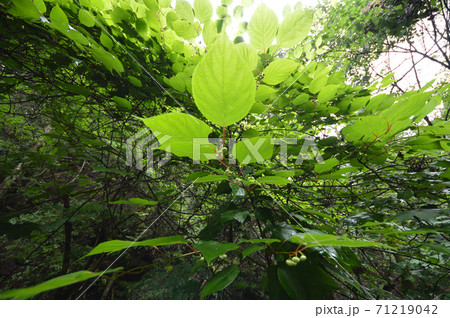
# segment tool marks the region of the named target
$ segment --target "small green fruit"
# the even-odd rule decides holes
[[[223,260],[226,259],[227,259],[227,255],[225,254],[223,254],[218,257]]]
[[[298,257],[296,256],[292,258],[292,261],[296,263],[296,264],[300,262],[302,260]]]
[[[301,262],[302,260],[302,262],[307,260],[307,257],[305,255],[301,255],[300,260]]]
[[[204,261],[205,259],[206,258],[202,257],[201,256],[200,261]]]
[[[290,259],[287,259],[286,261],[286,265],[291,266],[295,266],[298,264],[296,263]]]

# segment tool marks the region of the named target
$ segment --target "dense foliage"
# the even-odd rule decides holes
[[[322,49],[322,38],[308,36],[312,25],[319,24],[323,16],[298,6],[285,9],[283,22],[266,5],[260,4],[249,22],[241,22],[236,39],[228,38],[226,30],[253,1],[243,1],[232,8],[231,0],[214,9],[208,0],[177,0],[172,7],[170,0],[14,0],[0,1],[0,110],[2,120],[0,124],[0,252],[1,298],[34,299],[301,299],[448,298],[449,248],[450,121],[436,117],[428,127],[419,123],[440,104],[449,85],[433,88],[431,84],[400,95],[379,92],[393,81],[389,76],[367,86],[350,85],[344,71],[339,71],[310,52]],[[242,41],[246,32],[250,43]],[[219,18],[213,22],[213,10]]]

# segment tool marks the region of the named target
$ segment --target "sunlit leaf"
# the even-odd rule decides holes
[[[252,74],[247,67],[244,67],[243,61],[234,45],[224,35],[215,42],[213,47],[203,58],[197,67],[194,72],[192,81],[193,95],[197,106],[204,116],[213,123],[221,126],[228,126],[244,118],[248,113],[254,101],[256,85]]]

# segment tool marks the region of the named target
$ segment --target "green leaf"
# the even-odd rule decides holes
[[[339,85],[328,85],[321,89],[321,90],[317,97],[317,98],[320,103],[324,103],[329,101],[335,97],[338,89]]]
[[[142,82],[137,78],[133,76],[129,76],[127,77],[129,81],[132,85],[133,85],[137,87],[142,87]]]
[[[331,159],[326,160],[321,163],[317,164],[315,164],[314,169],[315,172],[318,173],[323,173],[323,172],[331,170],[334,167],[339,164],[339,163],[338,159],[334,158],[329,158]]]
[[[247,197],[247,191],[242,187],[234,183],[230,182],[229,185],[230,189],[231,188],[233,195],[233,199],[242,199]]]
[[[187,84],[189,80],[189,77],[183,72],[181,72],[170,78],[167,82],[172,87],[180,92],[184,92],[186,89]]]
[[[170,7],[172,0],[159,0],[159,2],[158,0],[159,4],[162,8],[166,8]]]
[[[272,43],[277,33],[278,27],[278,20],[277,16],[274,11],[262,3],[258,7],[252,17],[250,21],[248,26],[250,39],[250,44],[258,50],[265,52],[269,47]]]
[[[175,11],[176,13],[180,18],[185,20],[191,23],[193,23],[194,19],[194,15],[191,4],[185,0],[177,0],[176,2]]]
[[[194,172],[190,174],[186,177],[186,180],[194,180],[201,177],[208,176],[209,174],[208,172],[204,171],[196,171],[198,172]]]
[[[288,14],[280,25],[279,30],[277,36],[277,43],[278,47],[283,48],[290,48],[296,45],[302,41],[308,34],[311,28],[313,20],[313,12],[308,12],[297,10]]]
[[[42,0],[33,0],[33,3],[37,9],[38,9],[41,14],[45,13],[47,9],[44,1]]]
[[[63,33],[67,31],[69,28],[69,22],[67,17],[63,10],[58,6],[60,5],[56,5],[51,11],[50,13],[50,17],[51,21],[50,24],[58,30]]]
[[[195,180],[195,183],[215,182],[223,181],[224,180],[228,180],[228,177],[224,175],[208,175],[210,176],[199,177],[199,178]]]
[[[92,16],[92,13],[89,12],[82,8],[81,8],[78,13],[79,21],[84,25],[88,27],[92,27],[95,25],[95,21]]]
[[[291,236],[289,240],[295,244],[305,244],[310,247],[315,246],[332,246],[355,247],[365,247],[376,246],[381,247],[392,248],[390,246],[376,242],[367,241],[361,240],[355,240],[342,236],[338,236],[326,234],[321,234],[304,233]]]
[[[243,16],[244,11],[244,7],[239,5],[240,6],[236,6],[233,11],[233,15],[235,19],[241,19]]]
[[[173,28],[176,33],[181,37],[189,41],[194,39],[200,35],[201,29],[202,28],[196,29],[193,24],[187,21],[183,20],[177,20],[173,22]]]
[[[202,36],[205,43],[208,46],[214,43],[218,36],[217,29],[215,23],[211,21],[207,21],[204,25],[202,32]]]
[[[209,0],[194,0],[193,7],[194,7],[195,15],[197,18],[201,23],[205,23],[211,19],[213,14],[213,9],[211,4]]]
[[[100,272],[80,271],[73,273],[57,277],[40,284],[30,287],[10,290],[0,294],[0,299],[8,299],[12,298],[22,300],[28,299],[40,293],[62,287],[70,285],[87,280],[91,278],[99,276],[103,274],[114,272],[123,268],[116,268],[104,272]]]
[[[31,0],[13,0],[14,6],[10,9],[7,11],[11,14],[18,17],[29,20],[33,20],[37,21],[40,20],[41,14],[38,9]]]
[[[257,51],[251,46],[246,43],[242,42],[235,45],[241,57],[245,62],[245,65],[252,71],[256,68],[258,57]]]
[[[100,41],[103,46],[110,50],[111,50],[113,46],[113,42],[108,35],[103,32],[102,32],[100,36]]]
[[[264,101],[272,97],[277,91],[277,90],[269,86],[260,84],[256,92],[255,99],[257,101]]]
[[[292,182],[292,181],[282,177],[276,176],[267,176],[265,177],[261,177],[257,179],[258,184],[259,183],[266,184],[270,184],[283,186],[288,184]]]
[[[171,236],[167,237],[163,237],[142,241],[137,242],[129,241],[117,240],[113,240],[101,243],[92,250],[82,258],[103,253],[111,253],[134,247],[150,246],[151,247],[187,243],[185,239],[180,236]]]
[[[250,216],[249,212],[245,210],[241,210],[237,209],[239,210],[232,210],[224,212],[220,214],[220,218],[223,223],[229,222],[234,220],[242,224],[244,223],[246,219]]]
[[[244,67],[243,61],[235,47],[227,37],[223,35],[215,42],[213,47],[203,58],[194,71],[192,82],[193,94],[197,106],[204,116],[212,122],[220,126],[229,126],[242,119],[248,114],[254,102],[256,84],[252,74],[247,67]]]
[[[220,20],[221,19],[225,19],[227,17],[228,13],[228,8],[226,6],[222,5],[220,6],[218,6],[216,10],[216,13]]]
[[[263,161],[272,157],[274,145],[271,143],[271,139],[268,137],[256,137],[248,139],[244,139],[240,141],[235,145],[236,149],[236,158],[239,162],[241,164],[258,163],[262,163]]]
[[[85,96],[89,96],[91,95],[91,91],[85,87],[80,86],[66,83],[61,83],[60,85],[64,90],[80,95]]]
[[[142,205],[157,205],[158,203],[157,201],[153,201],[140,198],[131,198],[127,200],[121,200],[109,202],[109,204],[125,204]]]
[[[207,147],[216,147],[207,142],[208,135],[211,133],[211,128],[204,122],[190,115],[179,113],[169,113],[153,117],[143,119],[144,124],[151,129],[153,133],[159,141],[161,143],[160,148],[173,153],[178,156],[186,156],[193,159],[200,160],[205,159],[205,154],[215,154],[214,150]],[[205,144],[198,144],[196,139],[205,140]],[[198,154],[200,157],[193,158]]]
[[[124,71],[123,65],[117,57],[101,48],[102,47],[98,46],[91,49],[92,54],[94,58],[103,63],[103,64],[111,73],[114,69],[117,73],[120,73]]]
[[[264,71],[265,76],[264,77],[264,83],[271,85],[277,85],[283,81],[292,73],[297,69],[299,64],[293,60],[287,59],[277,59],[269,64],[269,65]]]
[[[229,251],[238,249],[240,246],[236,244],[231,243],[227,243],[223,244],[215,241],[200,241],[197,243],[193,245],[203,254],[208,265],[210,264],[212,260],[223,254],[224,254]]]
[[[132,107],[130,102],[124,98],[117,96],[115,96],[112,98],[115,103],[121,108],[125,110],[132,110]]]
[[[316,94],[324,88],[327,82],[328,78],[327,76],[320,76],[311,81],[311,82],[309,85],[309,89],[312,94]]]
[[[223,270],[216,273],[205,285],[201,292],[201,298],[203,299],[207,296],[223,289],[233,282],[238,275],[240,271],[239,267],[235,265],[231,265]]]
[[[242,259],[244,259],[249,255],[256,252],[262,250],[264,250],[268,247],[265,245],[252,245],[243,250],[242,255]]]

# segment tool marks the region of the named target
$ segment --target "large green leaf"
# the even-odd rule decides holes
[[[297,10],[288,14],[280,25],[279,30],[277,36],[277,46],[281,48],[290,48],[296,45],[302,41],[306,37],[310,30],[312,25],[313,19],[313,12],[308,12]]]
[[[173,22],[173,28],[176,33],[181,37],[187,40],[192,40],[199,36],[201,32],[201,28],[198,24],[196,27],[196,25],[184,20],[177,20]]]
[[[335,97],[338,89],[339,85],[328,85],[323,88],[322,89],[318,95],[317,98],[320,103],[324,103],[327,102]]]
[[[95,25],[95,21],[92,16],[92,13],[90,13],[84,9],[82,9],[84,8],[80,9],[78,13],[79,21],[84,25],[88,27],[92,27]]]
[[[114,55],[104,50],[102,47],[98,46],[94,46],[91,50],[91,52],[95,59],[99,60],[111,73],[114,69],[117,73],[120,73],[124,71],[124,69],[123,65],[118,58]]]
[[[205,285],[201,292],[201,297],[202,299],[207,296],[223,289],[233,282],[241,270],[235,265],[231,265],[223,270],[215,274]]]
[[[40,20],[41,14],[38,9],[34,4],[32,0],[13,0],[14,6],[8,10],[9,13],[15,16],[25,19],[33,20],[37,21]]]
[[[64,11],[57,5],[51,10],[50,14],[50,18],[51,20],[50,24],[58,30],[63,33],[67,31],[69,27],[68,19]]]
[[[116,268],[104,272],[100,272],[80,271],[73,273],[57,277],[49,280],[45,282],[31,287],[10,290],[0,294],[0,299],[8,299],[12,298],[20,300],[28,299],[40,293],[62,287],[70,285],[87,280],[91,278],[99,276],[106,273],[110,273],[121,269],[123,268]]]
[[[179,17],[191,23],[193,23],[194,19],[194,15],[191,4],[188,1],[184,0],[177,0],[176,2],[175,11]]]
[[[208,265],[209,265],[212,260],[221,255],[224,254],[229,251],[238,249],[240,246],[236,244],[231,243],[227,243],[223,244],[215,241],[200,241],[194,245],[203,255]]]
[[[228,126],[244,118],[250,110],[254,102],[256,84],[252,74],[248,68],[244,66],[244,62],[240,56],[237,50],[228,38],[224,35],[215,41],[213,48],[207,53],[194,71],[192,82],[193,94],[197,106],[205,117],[215,124],[222,126]]]
[[[288,76],[296,70],[299,64],[293,60],[285,59],[278,59],[269,64],[269,65],[264,71],[265,76],[264,78],[264,82],[270,85],[276,85],[280,83],[285,80]]]
[[[194,7],[195,15],[197,18],[201,23],[205,23],[211,19],[212,18],[213,10],[212,6],[209,0],[194,0],[193,7]]]
[[[274,145],[271,143],[271,139],[268,137],[256,137],[248,139],[244,139],[235,145],[236,149],[236,158],[240,164],[258,163],[262,163],[263,161],[272,157]]]
[[[103,253],[111,253],[123,250],[129,248],[133,247],[150,246],[150,247],[171,245],[175,244],[188,243],[185,239],[180,236],[171,236],[167,237],[163,237],[142,241],[133,242],[133,241],[114,240],[101,243],[88,253],[83,258],[85,257]]]
[[[309,89],[312,94],[316,94],[320,92],[325,86],[328,80],[327,76],[320,76],[314,79],[313,79],[309,85]]]
[[[215,154],[214,150],[208,147],[213,147],[213,145],[207,142],[208,135],[211,133],[211,128],[201,120],[189,115],[180,113],[170,113],[143,119],[146,126],[150,128],[161,144],[160,148],[173,153],[178,156],[185,156],[193,158],[196,153],[196,147],[201,153],[202,157],[196,159],[205,159],[204,155],[207,153],[216,155]],[[198,144],[197,140],[204,140],[205,144]]]
[[[245,65],[252,71],[256,68],[258,57],[257,50],[256,52],[255,48],[246,43],[242,42],[235,45],[238,50],[242,59],[245,61]]]
[[[207,21],[204,25],[202,32],[202,36],[205,43],[208,46],[214,43],[218,36],[217,29],[215,23],[211,21]]]
[[[272,43],[277,33],[278,27],[278,20],[277,16],[274,11],[262,3],[258,7],[252,17],[250,21],[248,26],[250,39],[250,44],[258,50],[265,52]]]
[[[255,99],[257,101],[264,101],[268,99],[273,97],[277,92],[277,90],[269,86],[260,84],[256,92]]]

